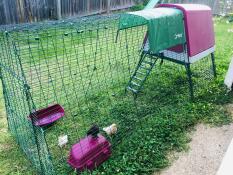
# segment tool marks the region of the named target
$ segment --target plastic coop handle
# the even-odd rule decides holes
[[[158,5],[159,0],[150,0],[147,5],[146,5],[144,9],[150,9],[154,8],[157,3]]]

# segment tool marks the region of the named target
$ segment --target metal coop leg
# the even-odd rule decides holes
[[[194,98],[194,92],[193,87],[192,74],[190,64],[188,63],[189,64],[185,64],[185,66],[188,78],[190,93],[190,97],[192,101]]]
[[[216,69],[215,58],[214,53],[211,53],[212,66],[214,77],[217,77]]]

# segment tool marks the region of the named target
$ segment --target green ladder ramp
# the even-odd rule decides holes
[[[153,56],[142,55],[140,60],[135,70],[135,71],[131,77],[129,81],[126,89],[131,92],[135,94],[139,93],[143,86],[145,81],[146,81],[152,70],[156,63],[158,59],[157,57],[151,57]]]

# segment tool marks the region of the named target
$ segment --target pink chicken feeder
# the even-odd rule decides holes
[[[58,104],[55,104],[43,109],[41,109],[32,113],[29,115],[29,119],[32,120],[34,119],[33,124],[36,126],[44,127],[52,124],[61,118],[65,115],[65,112],[62,106]]]
[[[67,163],[73,168],[77,171],[80,172],[87,170],[92,170],[103,163],[105,161],[111,156],[111,145],[107,140],[105,137],[100,134],[99,133],[99,129],[97,126],[93,126],[88,132],[86,137],[82,139],[77,143],[73,145],[70,151],[69,157]]]

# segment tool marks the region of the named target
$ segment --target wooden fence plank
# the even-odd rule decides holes
[[[111,0],[107,0],[107,14],[111,13],[110,12],[111,6]]]
[[[61,19],[62,15],[61,17],[61,0],[56,0],[57,12],[57,19]]]

